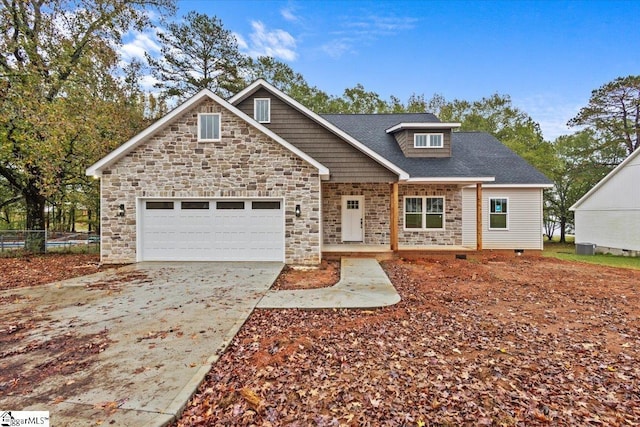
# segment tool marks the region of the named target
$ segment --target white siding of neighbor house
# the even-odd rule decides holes
[[[543,205],[541,188],[493,188],[484,186],[482,192],[482,207],[483,249],[520,249],[543,250],[543,218],[542,211]],[[463,188],[463,246],[476,247],[476,188]],[[489,198],[508,198],[508,230],[489,230]]]
[[[612,175],[594,192],[577,207],[575,211],[576,243],[595,243],[597,247],[636,251],[640,251],[640,156],[636,156]]]

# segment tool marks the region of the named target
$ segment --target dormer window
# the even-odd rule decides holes
[[[414,136],[414,148],[443,148],[443,133],[431,133],[427,134],[423,133],[415,133]]]
[[[198,114],[198,141],[207,142],[216,141],[220,141],[220,119],[221,115],[219,113],[209,114],[201,113],[203,114]]]
[[[270,123],[270,98],[255,98],[254,101],[254,119],[260,123]]]

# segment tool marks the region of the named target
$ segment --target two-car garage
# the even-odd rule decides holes
[[[272,199],[226,199],[148,199],[139,201],[138,244],[138,260],[145,261],[284,261],[284,212],[282,200]]]

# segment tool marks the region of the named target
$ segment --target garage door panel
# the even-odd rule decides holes
[[[176,200],[172,201],[155,201],[142,203],[141,248],[143,260],[192,260],[196,261],[209,260],[232,261],[248,260],[265,261],[283,261],[284,253],[284,226],[282,202],[271,200],[227,200],[185,201]]]

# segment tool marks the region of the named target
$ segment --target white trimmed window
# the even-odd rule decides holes
[[[408,230],[421,230],[444,229],[444,197],[438,196],[419,196],[404,197],[404,228]]]
[[[508,198],[490,198],[489,230],[508,230]]]
[[[415,133],[414,136],[414,148],[443,148],[443,138],[445,136],[441,133],[431,133],[427,134],[423,133]]]
[[[221,115],[218,113],[203,113],[198,115],[198,141],[202,141],[206,142],[211,141],[220,141],[220,129]]]
[[[254,101],[254,119],[260,123],[270,123],[270,98],[255,98]]]

